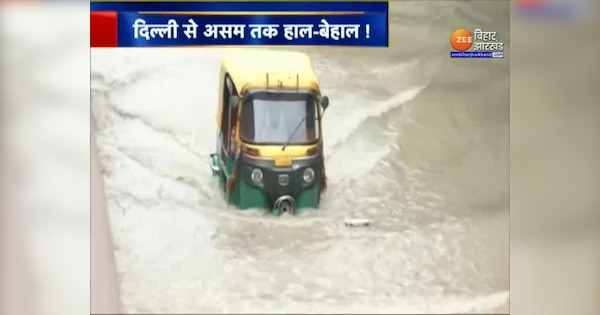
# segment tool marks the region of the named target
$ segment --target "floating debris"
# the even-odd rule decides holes
[[[365,227],[370,225],[370,220],[366,219],[346,219],[345,221],[345,225],[349,227]]]

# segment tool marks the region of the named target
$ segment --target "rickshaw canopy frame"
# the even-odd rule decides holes
[[[292,90],[309,89],[320,93],[319,81],[315,73],[309,56],[305,53],[285,51],[269,50],[248,50],[246,51],[234,52],[227,55],[222,59],[221,66],[221,76],[228,74],[236,87],[239,96],[243,95],[245,91],[252,89],[277,90]]]

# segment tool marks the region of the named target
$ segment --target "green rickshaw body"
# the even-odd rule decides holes
[[[278,213],[296,213],[310,208],[317,209],[326,185],[321,118],[328,105],[328,98],[320,94],[319,84],[308,56],[303,53],[271,51],[251,51],[226,56],[222,62],[219,107],[217,117],[217,152],[211,155],[211,167],[227,202],[241,209],[261,208]]]

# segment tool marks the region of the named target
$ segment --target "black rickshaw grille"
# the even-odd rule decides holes
[[[313,182],[309,184],[305,184],[303,177],[304,172],[307,167],[303,167],[295,170],[283,171],[276,171],[272,169],[263,168],[246,165],[243,178],[252,186],[257,187],[257,185],[252,182],[251,175],[253,169],[258,168],[263,172],[263,178],[261,190],[265,192],[269,204],[272,206],[278,198],[285,195],[289,195],[296,199],[297,199],[304,190],[314,185],[319,177],[319,170],[314,166],[312,166],[315,173],[315,178]],[[287,175],[287,185],[282,185],[281,180],[282,180],[281,175]]]

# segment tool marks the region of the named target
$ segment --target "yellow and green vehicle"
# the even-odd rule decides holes
[[[259,50],[248,50],[224,56],[220,66],[216,150],[211,156],[211,168],[227,201],[241,209],[262,208],[280,214],[285,212],[296,213],[304,209],[319,207],[321,195],[326,188],[326,180],[323,149],[322,118],[329,102],[328,96],[322,96],[318,79],[313,69],[310,58],[306,54],[294,52]]]

